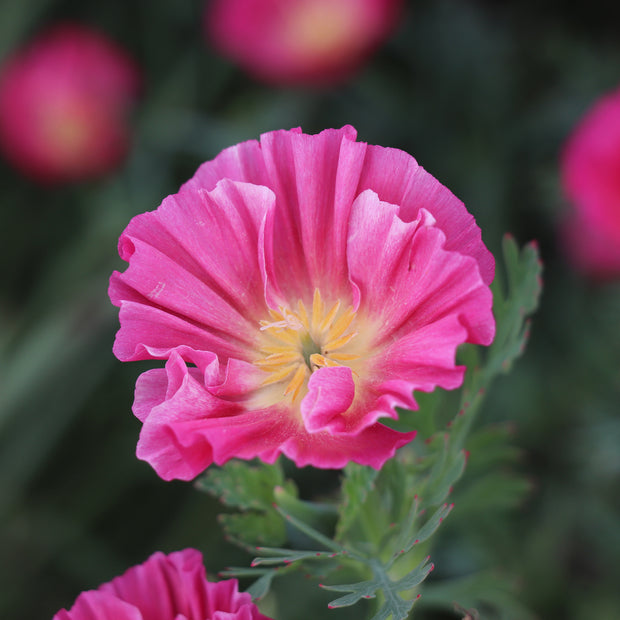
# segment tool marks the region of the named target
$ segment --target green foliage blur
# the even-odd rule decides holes
[[[545,290],[526,354],[488,395],[481,421],[515,425],[510,444],[521,452],[519,469],[532,483],[527,500],[490,516],[475,506],[467,506],[468,534],[445,539],[432,559],[448,573],[488,568],[516,576],[522,603],[543,619],[620,619],[618,580],[620,573],[620,282],[594,283],[572,271],[555,236],[557,223],[565,208],[558,181],[558,152],[572,128],[596,97],[620,85],[620,6],[608,2],[411,0],[397,31],[360,72],[345,84],[324,90],[275,88],[259,84],[211,50],[202,33],[203,2],[32,0],[4,0],[0,6],[0,60],[48,24],[67,19],[83,22],[107,34],[131,52],[144,71],[143,93],[134,118],[134,147],[122,169],[102,180],[51,189],[34,185],[0,160],[0,619],[51,618],[58,609],[70,606],[81,590],[91,589],[145,560],[152,552],[194,547],[203,551],[211,578],[228,565],[246,566],[252,558],[224,540],[216,518],[219,504],[187,483],[161,481],[134,453],[140,425],[131,413],[134,382],[149,363],[120,364],[111,353],[118,314],[106,297],[110,271],[124,268],[116,252],[117,237],[133,215],[153,209],[220,149],[272,129],[300,126],[309,133],[353,123],[362,141],[405,149],[467,204],[481,226],[486,244],[499,256],[503,233],[509,231],[522,243],[537,238],[545,265]],[[280,605],[281,618],[346,618],[324,606],[331,596],[305,580],[294,578],[295,597]],[[336,487],[336,474],[305,469],[293,475],[304,499],[324,496]],[[440,620],[464,616],[434,612],[430,604],[414,617]],[[492,543],[493,558],[482,552]]]

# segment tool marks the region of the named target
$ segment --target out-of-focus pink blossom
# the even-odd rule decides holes
[[[82,592],[69,611],[62,609],[54,616],[53,620],[271,620],[259,612],[258,608],[253,604],[249,594],[238,592],[237,580],[207,582],[201,553],[191,548],[166,555],[156,552],[143,564],[130,568],[127,572],[94,590]]]
[[[460,200],[402,151],[358,142],[353,127],[307,135],[298,130],[273,132],[229,148],[202,166],[178,194],[167,197],[156,211],[135,216],[119,239],[119,253],[130,267],[111,276],[110,298],[120,309],[120,327],[113,350],[120,360],[166,359],[165,369],[148,370],[137,381],[133,413],[143,422],[137,453],[165,479],[191,479],[213,462],[221,464],[234,457],[272,462],[282,453],[300,465],[339,469],[351,461],[378,468],[416,433],[394,431],[380,421],[398,417],[396,407],[416,409],[413,390],[454,389],[462,383],[464,368],[455,364],[456,347],[465,342],[490,344],[495,329],[489,285],[494,275],[494,259],[482,242],[479,228]]]
[[[118,165],[126,153],[129,142],[128,117],[139,87],[138,69],[124,51],[101,34],[77,24],[62,24],[54,27],[8,58],[0,69],[0,147],[5,157],[26,175],[45,183],[76,181],[103,174]]]
[[[567,141],[562,156],[562,183],[565,194],[572,208],[563,225],[563,232],[566,249],[577,268],[590,275],[605,278],[620,276],[620,90],[600,98],[584,117]]]
[[[205,27],[208,39],[221,53],[236,62],[259,79],[278,84],[327,84],[343,79],[356,69],[391,32],[401,12],[403,0],[212,0],[206,4]]]

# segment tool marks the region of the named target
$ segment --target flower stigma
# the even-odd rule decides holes
[[[315,289],[310,314],[302,301],[298,300],[296,311],[281,307],[276,310],[269,310],[272,321],[266,320],[260,321],[261,340],[260,353],[264,356],[253,363],[268,374],[262,382],[263,386],[280,386],[279,397],[291,395],[293,402],[307,391],[307,382],[312,372],[320,368],[347,365],[360,357],[360,353],[353,349],[351,343],[358,335],[355,326],[356,313],[352,306],[343,310],[341,300],[336,301],[330,308],[325,303],[318,289]]]

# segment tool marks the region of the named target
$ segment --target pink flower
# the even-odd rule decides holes
[[[455,365],[455,349],[463,342],[490,344],[495,333],[490,287],[495,261],[481,241],[480,231],[462,203],[404,152],[358,142],[353,127],[307,135],[298,130],[272,132],[230,148],[202,166],[178,194],[167,197],[157,211],[135,216],[120,238],[118,251],[130,267],[111,276],[110,298],[120,309],[121,326],[113,349],[120,360],[167,359],[165,369],[148,370],[138,379],[133,411],[143,423],[137,455],[150,463],[162,478],[191,479],[213,462],[221,464],[234,457],[272,462],[282,453],[300,465],[339,469],[351,461],[378,468],[416,433],[394,431],[380,421],[399,418],[395,407],[418,408],[411,392],[460,386],[465,369]]]
[[[0,69],[0,147],[8,160],[25,174],[39,181],[48,183],[74,181],[102,174],[119,164],[128,149],[128,114],[138,89],[138,73],[133,63],[123,51],[105,37],[80,25],[64,24],[47,31],[25,48],[14,53]]]
[[[213,0],[206,5],[205,28],[210,41],[221,53],[235,61],[258,78],[269,82],[285,84],[326,83],[341,80],[353,71],[391,32],[401,12],[402,0]]]
[[[69,611],[59,610],[52,620],[271,620],[259,612],[248,593],[239,593],[236,579],[212,583],[207,581],[201,553],[193,549],[187,549],[166,555],[158,551],[142,564],[131,568],[126,573],[100,586],[97,590],[85,591],[77,599]]]
[[[600,99],[582,120],[568,140],[562,155],[562,182],[565,194],[574,209],[564,225],[564,238],[567,251],[577,267],[586,273],[600,277],[611,277],[620,275],[620,90]]]

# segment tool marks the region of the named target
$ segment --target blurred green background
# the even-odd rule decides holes
[[[110,271],[124,268],[116,252],[117,237],[133,215],[156,208],[163,197],[177,190],[201,163],[229,145],[272,129],[302,126],[308,133],[352,123],[363,141],[405,149],[467,204],[477,219],[488,247],[497,254],[503,233],[510,230],[522,243],[537,238],[545,264],[545,290],[526,356],[492,389],[484,413],[486,421],[514,421],[513,443],[522,450],[521,469],[533,483],[528,501],[507,512],[502,523],[489,528],[481,514],[471,516],[470,539],[441,547],[445,563],[456,565],[491,536],[497,562],[503,572],[517,576],[521,602],[543,619],[620,619],[620,416],[620,284],[591,282],[571,270],[556,240],[556,223],[565,208],[558,181],[558,153],[571,128],[598,96],[620,85],[620,5],[607,2],[411,0],[396,33],[355,77],[343,85],[323,90],[274,88],[257,83],[211,50],[201,34],[202,1],[120,0],[103,3],[65,0],[4,0],[0,6],[0,59],[48,24],[64,18],[84,22],[108,34],[132,53],[144,72],[144,93],[134,116],[135,144],[123,168],[103,180],[52,189],[37,187],[0,161],[0,555],[0,619],[50,618],[60,607],[69,607],[80,591],[97,586],[158,550],[170,551],[190,546],[203,550],[211,575],[231,564],[246,565],[250,557],[223,541],[215,517],[217,502],[181,482],[165,483],[133,455],[140,425],[131,414],[134,382],[147,363],[120,364],[111,353],[118,314],[106,297]],[[281,618],[346,617],[323,607],[325,599],[281,611]],[[324,475],[304,471],[299,482],[306,496],[321,488]],[[415,618],[451,618],[429,611]]]

